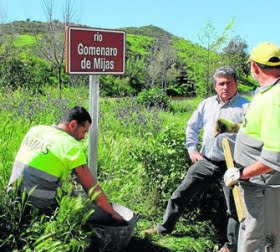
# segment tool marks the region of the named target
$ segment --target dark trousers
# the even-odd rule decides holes
[[[171,197],[168,203],[163,219],[163,224],[158,226],[158,231],[162,233],[170,233],[174,229],[177,222],[187,206],[194,197],[199,193],[201,193],[205,184],[214,183],[219,183],[223,188],[227,206],[228,220],[227,234],[228,242],[224,245],[235,250],[237,243],[239,224],[233,199],[232,190],[224,186],[223,180],[223,176],[226,170],[226,166],[225,162],[215,162],[205,158],[202,160],[197,162],[190,167],[183,181],[174,192]]]

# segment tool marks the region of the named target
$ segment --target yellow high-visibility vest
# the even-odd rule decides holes
[[[13,173],[22,174],[22,170],[20,173],[17,169],[22,169],[18,166],[30,167],[44,172],[55,177],[60,181],[64,181],[72,170],[73,169],[82,165],[86,164],[86,156],[82,147],[81,143],[64,131],[51,126],[44,126],[40,125],[31,128],[24,138],[16,157],[13,169]]]

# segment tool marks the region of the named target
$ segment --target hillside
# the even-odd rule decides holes
[[[129,34],[139,35],[153,37],[157,38],[166,36],[166,37],[170,38],[174,37],[174,35],[170,33],[159,27],[151,25],[147,25],[149,26],[133,27],[127,27],[121,28],[119,29],[124,30]]]
[[[231,54],[222,51],[218,53],[212,50],[209,51],[201,46],[183,38],[180,38],[161,28],[153,25],[138,27],[124,27],[119,29],[126,31],[126,72],[124,78],[104,76],[101,77],[104,95],[117,96],[135,95],[144,89],[156,86],[160,87],[166,91],[168,95],[191,96],[196,95],[201,96],[212,93],[211,75],[215,68],[224,65],[231,65],[237,69],[241,84],[241,91],[248,91],[254,89],[252,81],[248,76],[248,66],[244,65],[244,58],[247,54],[239,54],[231,51]],[[56,48],[50,48],[46,43],[50,43],[51,39],[61,39],[52,44],[59,45],[63,49],[63,42],[64,24],[57,20],[52,21],[55,29],[51,31],[49,30],[49,24],[45,22],[27,20],[25,21],[17,21],[0,25],[0,34],[12,35],[12,41],[16,48],[14,52],[9,48],[9,57],[3,52],[3,63],[6,64],[10,61],[15,65],[15,59],[19,60],[20,66],[2,66],[0,69],[0,76],[2,71],[6,73],[10,71],[14,68],[19,68],[18,76],[15,82],[12,71],[10,74],[2,74],[5,78],[1,80],[2,85],[14,86],[23,85],[22,83],[32,83],[34,78],[37,83],[52,85],[57,82],[56,76],[64,75],[62,79],[58,80],[61,86],[62,82],[67,83],[72,83],[72,77],[67,76],[64,72],[54,73],[57,71],[64,71],[64,60],[55,63],[51,61],[49,56],[54,59],[63,58],[63,54],[59,55],[51,55],[57,52]],[[44,76],[40,71],[34,72],[33,68],[26,69],[26,57],[22,59],[22,55],[28,55],[29,59],[28,65],[36,65],[40,61],[38,69],[47,69],[51,67],[47,72],[48,76]],[[0,47],[5,48],[5,44],[11,46],[11,41],[6,37]],[[48,55],[41,55],[38,51],[42,51],[42,45],[48,50]],[[36,47],[37,43],[43,43],[37,45],[40,50],[29,50],[30,47]],[[47,66],[44,66],[42,59],[46,62]],[[25,81],[24,76],[30,76]],[[83,80],[77,82],[83,84]],[[37,58],[34,63],[34,57]],[[52,32],[57,34],[51,35]],[[79,26],[79,24],[72,24]],[[33,38],[37,36],[36,40]]]
[[[28,34],[43,33],[46,31],[47,23],[39,21],[31,21],[27,19],[26,21],[16,21],[9,23],[7,23],[0,25],[1,29],[4,33],[11,34]]]
[[[36,32],[43,33],[45,32],[48,26],[47,22],[36,21],[32,21],[28,19],[25,21],[15,21],[10,23],[0,24],[1,29],[6,33],[11,33],[24,34],[28,33],[31,34]],[[117,29],[121,30],[125,30],[128,34],[140,35],[144,36],[157,37],[166,36],[170,38],[174,36],[174,35],[169,32],[168,32],[161,28],[153,25],[147,25],[149,26],[135,27],[121,27]],[[58,25],[62,28],[64,27],[64,23],[63,23],[58,20],[53,20],[54,24]],[[82,27],[88,27],[88,26],[80,24],[72,24],[74,25]],[[102,28],[107,28],[105,27],[99,27]]]

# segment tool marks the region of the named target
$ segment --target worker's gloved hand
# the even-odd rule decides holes
[[[216,123],[215,127],[214,134],[215,137],[219,135],[219,134],[226,133],[237,133],[240,127],[240,125],[231,121],[229,121],[223,118],[219,118]]]
[[[240,170],[237,168],[234,167],[227,169],[226,173],[224,175],[224,181],[226,186],[229,187],[230,187],[238,183],[240,176]]]

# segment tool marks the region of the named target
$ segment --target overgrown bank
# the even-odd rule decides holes
[[[104,190],[112,201],[122,204],[132,209],[141,216],[135,234],[139,239],[143,238],[142,230],[161,220],[166,201],[185,174],[189,166],[189,161],[184,148],[184,129],[187,120],[201,99],[191,99],[179,101],[170,101],[170,107],[150,106],[134,98],[116,99],[101,98],[100,102],[98,179]],[[0,187],[1,193],[0,224],[0,248],[17,249],[21,251],[86,251],[90,244],[91,231],[84,229],[80,220],[86,218],[84,208],[87,202],[80,198],[71,200],[66,195],[56,215],[51,219],[31,214],[27,222],[18,217],[27,199],[16,199],[8,195],[3,191],[9,178],[14,157],[24,135],[31,125],[57,123],[58,119],[64,110],[75,105],[81,105],[88,107],[88,96],[86,88],[66,88],[62,90],[62,96],[53,88],[42,89],[42,94],[35,94],[26,89],[19,89],[15,91],[1,90],[0,101],[0,120],[3,122],[0,127],[1,136],[0,155]],[[180,222],[177,229],[173,235],[164,237],[152,237],[152,242],[173,251],[215,251],[221,235],[221,223],[215,223],[215,215],[221,215],[223,210],[222,199],[217,196],[213,199],[209,197],[209,192],[200,197],[190,207],[194,210],[194,214],[186,216]],[[71,189],[69,183],[63,190],[68,193]]]

